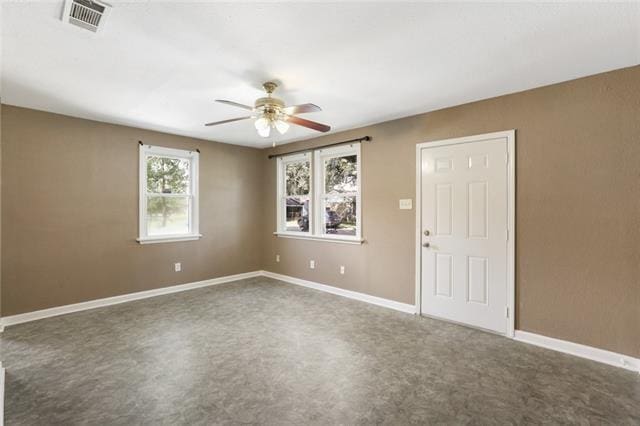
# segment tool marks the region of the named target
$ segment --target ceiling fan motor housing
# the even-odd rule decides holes
[[[255,105],[255,110],[261,112],[265,116],[272,119],[276,119],[282,112],[285,105],[283,101],[279,99],[271,97],[264,97],[256,100]]]
[[[271,96],[277,87],[277,83],[268,81],[263,84],[264,89],[267,93],[267,97],[263,97],[256,100],[254,106],[255,110],[262,112],[263,115],[270,119],[274,120],[278,118],[281,114],[286,104],[281,100]]]

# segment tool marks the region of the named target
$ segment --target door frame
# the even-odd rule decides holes
[[[505,313],[507,324],[505,336],[513,339],[515,331],[515,242],[516,238],[515,195],[515,169],[516,165],[515,142],[516,130],[510,130],[420,143],[416,145],[416,205],[415,276],[415,304],[417,316],[422,314],[421,298],[422,288],[421,282],[422,272],[422,251],[421,247],[422,235],[422,205],[421,152],[424,148],[480,142],[498,138],[506,138],[507,142],[507,211],[507,309]]]

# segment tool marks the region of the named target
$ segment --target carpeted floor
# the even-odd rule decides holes
[[[3,363],[6,368],[5,425],[17,425],[254,424],[521,424],[525,423],[640,424],[640,374],[543,349],[467,328],[406,314],[264,278],[256,278],[47,319],[6,328],[1,337]]]

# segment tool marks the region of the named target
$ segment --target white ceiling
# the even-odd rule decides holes
[[[571,79],[640,63],[640,3],[568,3],[563,4],[405,3],[234,3],[145,1],[116,3],[102,33],[97,34],[60,22],[63,1],[48,2],[11,2],[2,4],[2,99],[4,103],[234,144],[265,146],[313,137],[319,133],[295,126],[286,135],[260,139],[249,120],[207,129],[202,123],[245,115],[245,111],[213,102],[217,97],[250,104],[261,95],[261,82],[275,78],[284,84],[278,94],[289,104],[312,102],[324,109],[303,117],[332,125],[334,132]]]

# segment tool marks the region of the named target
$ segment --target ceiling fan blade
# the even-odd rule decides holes
[[[241,117],[230,119],[214,122],[206,123],[205,126],[213,126],[228,123],[243,120],[253,118],[250,116],[244,116],[246,117]]]
[[[238,103],[233,101],[216,99],[215,101],[221,103],[237,107],[248,110],[253,111],[254,108],[250,106]]]
[[[283,111],[285,114],[289,114],[291,115],[295,114],[315,112],[322,111],[320,107],[316,105],[311,103],[306,103],[308,104],[303,104],[291,106],[284,108]]]
[[[312,129],[318,131],[323,132],[327,132],[332,129],[330,126],[316,122],[304,119],[299,117],[293,116],[287,116],[287,121],[294,124]]]

